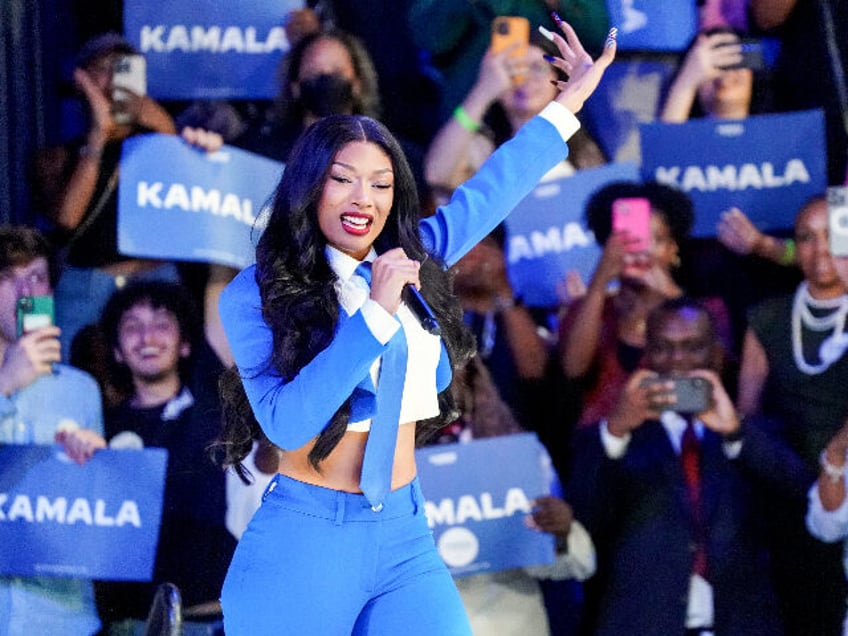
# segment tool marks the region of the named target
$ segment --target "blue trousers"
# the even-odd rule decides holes
[[[238,544],[223,587],[222,598],[225,631],[228,636],[267,636],[292,633],[313,636],[372,635],[471,636],[470,626],[455,585],[437,551],[424,512],[424,500],[417,480],[389,494],[380,513],[372,511],[364,496],[322,488],[279,475],[270,482],[262,504]]]

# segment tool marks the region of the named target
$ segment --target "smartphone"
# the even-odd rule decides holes
[[[644,252],[649,250],[651,246],[651,229],[650,225],[651,207],[650,202],[647,198],[639,197],[632,198],[620,198],[613,201],[612,208],[612,226],[613,232],[626,232],[628,239],[625,248],[630,252]]]
[[[527,56],[529,43],[530,29],[529,19],[518,16],[497,16],[492,23],[491,43],[490,47],[493,52],[499,52],[514,44],[518,44],[509,56],[515,58],[523,58]],[[512,79],[515,84],[523,83],[526,78],[522,75],[514,75]]]
[[[123,124],[132,123],[134,117],[128,106],[129,100],[146,95],[146,60],[141,54],[127,54],[118,56],[113,67],[111,90],[113,105],[113,116],[116,122]]]
[[[54,304],[53,297],[49,295],[42,296],[26,296],[19,298],[16,305],[17,327],[17,335],[20,337],[28,332],[48,326],[53,325],[55,321],[54,314]]]
[[[712,386],[710,382],[702,377],[680,376],[665,376],[647,379],[641,384],[645,386],[656,383],[673,382],[674,386],[672,393],[675,397],[675,403],[667,409],[680,413],[698,413],[706,411],[710,408],[712,397]]]
[[[747,68],[756,71],[762,71],[765,67],[762,41],[756,38],[744,37],[739,40],[741,47],[742,60],[739,63],[727,66],[719,67],[723,70],[729,70],[743,68]],[[728,46],[732,44],[723,44],[722,46]]]
[[[848,256],[848,186],[833,186],[827,188],[829,242],[831,254],[835,256]]]

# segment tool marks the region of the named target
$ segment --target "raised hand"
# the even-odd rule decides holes
[[[188,143],[208,153],[213,153],[220,149],[224,142],[222,136],[218,133],[201,128],[184,127],[181,132],[181,137]]]
[[[640,369],[631,375],[607,421],[607,430],[616,437],[623,437],[631,431],[639,427],[645,420],[655,420],[659,418],[662,411],[672,406],[674,401],[673,393],[674,385],[672,381],[657,381],[657,373],[644,369]]]
[[[681,72],[681,76],[693,86],[697,86],[704,81],[716,78],[721,74],[722,69],[739,63],[742,59],[742,47],[736,34],[723,32],[710,35],[700,34],[685,58]]]
[[[712,399],[710,407],[707,411],[698,414],[698,418],[703,422],[706,427],[722,435],[732,435],[739,430],[740,422],[734,406],[727,393],[719,377],[715,372],[707,370],[695,370],[690,375],[704,378],[712,384]]]
[[[604,73],[615,58],[617,29],[614,27],[610,29],[602,54],[595,60],[586,52],[573,28],[554,14],[557,23],[565,37],[555,33],[551,34],[551,39],[560,52],[560,57],[553,59],[551,63],[568,75],[569,80],[556,82],[560,92],[556,100],[575,114],[581,110],[584,103],[592,94],[598,85]]]
[[[732,208],[722,214],[717,226],[719,241],[726,247],[737,254],[745,255],[754,251],[763,238],[762,234],[753,224],[743,212],[737,208]]]
[[[84,95],[89,105],[92,117],[92,121],[90,135],[96,135],[102,144],[116,136],[117,125],[113,117],[111,100],[107,97],[88,72],[78,67],[74,72],[74,79],[77,86]]]

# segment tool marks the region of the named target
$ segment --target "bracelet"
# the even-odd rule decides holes
[[[782,255],[780,259],[780,264],[785,265],[789,265],[793,264],[795,260],[796,250],[796,244],[794,240],[790,238],[785,241],[784,246],[784,250]]]
[[[819,461],[821,469],[829,479],[831,483],[835,483],[843,479],[846,469],[844,465],[840,467],[830,463],[827,458],[827,449],[825,448],[820,455]]]
[[[479,131],[481,124],[472,119],[465,110],[461,104],[453,112],[453,117],[460,125],[463,128],[467,131],[473,133]]]

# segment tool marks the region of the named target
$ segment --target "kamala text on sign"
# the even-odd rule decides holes
[[[261,54],[276,51],[283,53],[290,48],[283,27],[272,27],[261,37],[253,27],[241,28],[237,26],[211,26],[207,28],[200,26],[174,25],[169,27],[164,25],[146,25],[141,28],[140,37],[140,49],[142,53],[155,52],[159,53],[176,51],[221,53],[232,52],[252,54]]]
[[[210,155],[190,147],[177,136],[151,134],[137,136],[125,141],[120,164],[121,174],[118,190],[118,229],[119,249],[125,254],[147,258],[212,262],[240,269],[253,262],[255,250],[254,240],[261,234],[266,217],[263,213],[275,189],[283,169],[282,164],[228,145]]]
[[[640,125],[642,157],[641,173],[644,179],[657,181],[679,188],[691,197],[695,210],[695,221],[692,234],[699,237],[715,236],[717,222],[723,212],[732,207],[739,207],[763,232],[793,228],[796,211],[811,197],[823,193],[827,183],[825,158],[824,123],[821,110],[788,113],[751,116],[743,120],[726,122],[704,119],[675,124],[653,123]]]
[[[184,211],[199,212],[206,212],[220,216],[229,216],[249,226],[253,226],[256,221],[253,211],[253,205],[251,200],[247,198],[241,198],[233,193],[224,193],[216,189],[206,190],[198,186],[190,186],[179,183],[166,184],[162,182],[149,183],[145,181],[139,181],[137,185],[137,197],[136,201],[139,208],[170,209],[176,208]]]
[[[39,575],[68,576],[107,580],[149,580],[152,574],[161,518],[167,451],[153,448],[141,450],[100,450],[82,467],[69,460],[58,446],[36,445],[0,445],[0,559],[0,575],[35,576]]]
[[[126,0],[123,4],[124,32],[127,38],[145,57],[147,62],[149,94],[158,99],[272,99],[279,91],[277,71],[282,58],[292,48],[284,29],[285,18],[292,10],[304,8],[303,0]]]
[[[546,453],[534,433],[523,433],[472,441],[468,443],[439,445],[417,449],[416,454],[422,488],[425,496],[425,511],[440,554],[454,576],[458,576],[554,562],[553,536],[531,530],[524,523],[525,516],[531,512],[531,499],[550,492],[550,468]]]
[[[553,306],[558,303],[557,284],[571,269],[577,271],[584,280],[589,280],[601,255],[593,234],[585,224],[584,207],[590,196],[599,188],[612,181],[637,181],[639,176],[637,166],[631,163],[615,163],[595,168],[580,170],[572,175],[543,181],[522,200],[506,221],[508,245],[507,254],[508,273],[515,293],[529,306]]]
[[[23,494],[11,496],[7,493],[0,493],[0,522],[9,521],[24,521],[30,523],[54,523],[62,525],[71,525],[78,523],[90,526],[107,527],[129,525],[140,528],[142,524],[137,501],[125,500],[121,502],[116,510],[110,510],[110,503],[102,499],[92,500],[80,497],[70,500],[64,496],[52,498],[43,495],[31,496]]]

